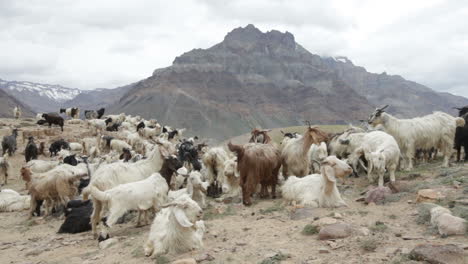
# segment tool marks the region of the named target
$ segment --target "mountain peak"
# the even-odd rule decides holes
[[[256,48],[273,47],[280,47],[290,49],[295,49],[296,45],[294,35],[286,31],[285,33],[275,30],[269,31],[264,33],[252,24],[249,24],[245,27],[240,27],[233,30],[226,35],[224,39],[223,43],[226,47],[234,49],[246,49],[248,50]]]

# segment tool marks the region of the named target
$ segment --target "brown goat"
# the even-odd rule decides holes
[[[249,143],[257,143],[268,144],[272,142],[272,140],[270,136],[267,134],[272,130],[263,130],[255,129],[251,131],[251,137],[249,141]]]
[[[255,193],[257,185],[261,184],[260,198],[266,198],[268,195],[268,186],[270,186],[272,198],[276,198],[276,187],[278,180],[279,169],[281,165],[280,154],[276,147],[270,144],[249,143],[242,146],[240,145],[234,145],[229,141],[228,146],[229,150],[237,154],[238,168],[240,172],[240,183],[242,190],[243,204],[247,206],[251,204],[251,196]]]
[[[283,176],[286,178],[291,175],[302,177],[309,174],[310,167],[309,165],[310,161],[309,158],[308,153],[312,144],[319,144],[322,142],[329,142],[329,135],[325,132],[316,127],[309,126],[301,138],[291,139],[283,148],[281,154],[283,169]]]

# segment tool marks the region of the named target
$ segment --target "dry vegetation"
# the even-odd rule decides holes
[[[463,164],[452,164],[451,168],[442,169],[439,160],[428,164],[419,165],[413,172],[398,172],[397,179],[401,192],[393,195],[382,205],[368,205],[354,201],[369,187],[366,177],[346,179],[346,184],[339,182],[339,188],[349,208],[327,209],[322,208],[307,210],[286,205],[281,199],[273,200],[264,200],[254,199],[254,203],[250,208],[239,204],[223,204],[210,199],[204,217],[207,228],[207,232],[204,239],[205,249],[177,256],[168,255],[150,259],[144,257],[142,247],[151,226],[134,228],[134,219],[128,223],[117,225],[113,229],[113,235],[120,241],[107,249],[100,250],[90,232],[73,235],[56,233],[63,219],[52,217],[37,217],[27,221],[27,212],[0,213],[0,241],[1,263],[169,263],[174,260],[186,257],[199,258],[203,255],[211,255],[201,263],[407,263],[409,250],[419,243],[468,244],[466,236],[454,236],[443,238],[433,232],[429,225],[428,205],[415,203],[417,190],[430,187],[442,192],[446,198],[435,202],[451,208],[454,214],[468,219],[467,201],[468,197],[468,166]],[[366,228],[369,234],[354,234],[349,237],[332,241],[318,241],[318,228],[314,220],[328,217],[336,217],[338,222],[345,222],[356,228]],[[19,167],[24,164],[24,156],[18,153],[14,156],[10,181],[6,187],[25,193],[23,182],[19,179]],[[65,126],[65,138],[86,132],[83,126]],[[275,129],[271,135],[277,142],[280,136],[279,129]],[[302,127],[283,129],[284,131],[301,131]],[[19,140],[19,153],[24,149],[24,144]],[[343,127],[329,126],[328,128],[335,131]],[[13,120],[3,120],[5,124]],[[305,212],[307,217],[301,217]]]

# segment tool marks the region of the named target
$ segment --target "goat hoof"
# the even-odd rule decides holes
[[[104,241],[110,238],[110,237],[107,233],[105,237],[101,235],[99,235],[98,240],[100,242]]]

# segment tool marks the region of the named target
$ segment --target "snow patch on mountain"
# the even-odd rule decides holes
[[[70,100],[74,98],[82,92],[81,90],[74,88],[69,88],[58,85],[42,84],[24,81],[5,81],[0,79],[0,86],[5,90],[12,92],[36,94],[39,96],[43,96],[60,103]]]

